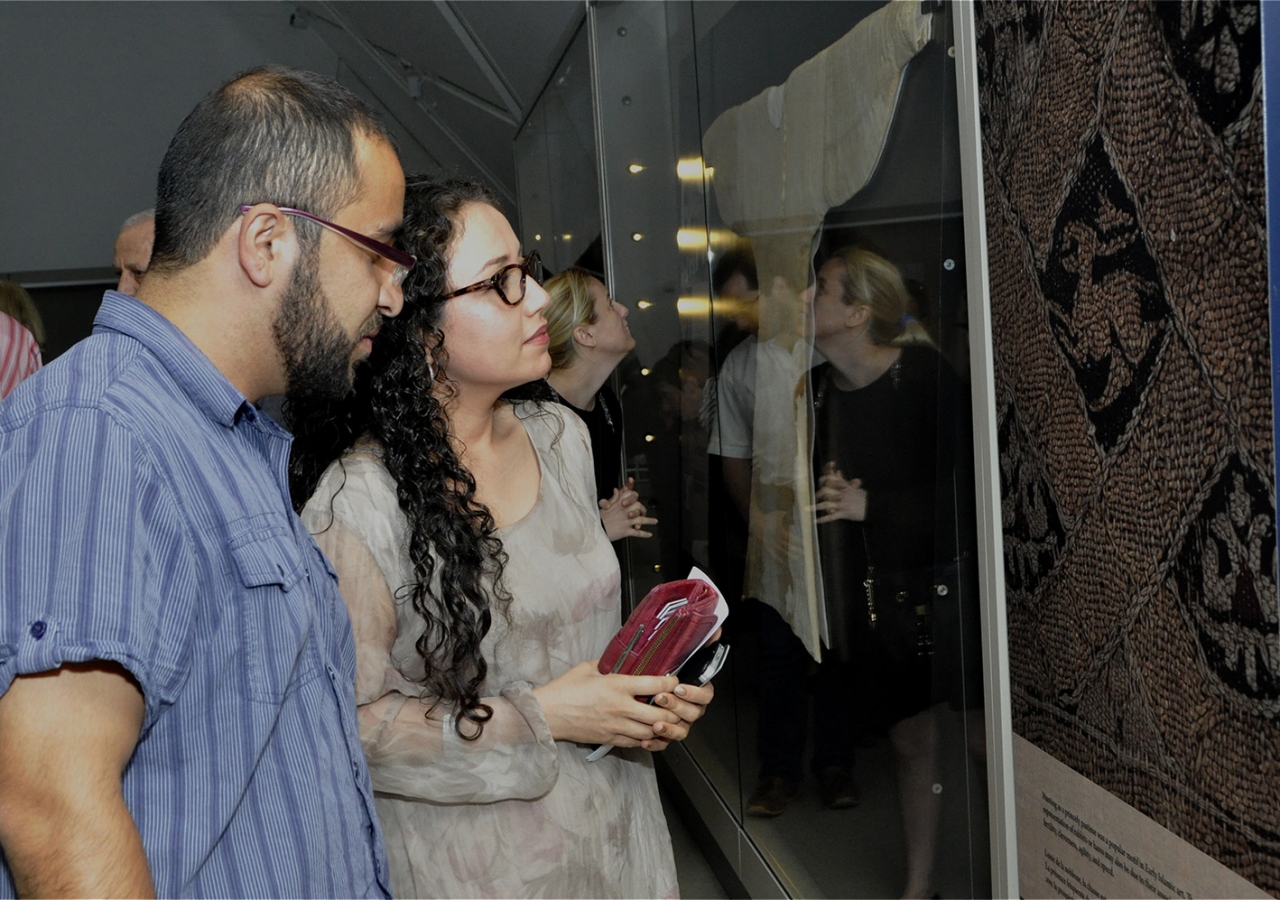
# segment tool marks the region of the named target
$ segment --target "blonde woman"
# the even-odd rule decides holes
[[[544,314],[547,320],[552,370],[546,378],[558,401],[578,415],[587,426],[591,439],[597,495],[603,524],[611,542],[627,537],[651,537],[646,527],[657,523],[639,500],[632,478],[621,484],[622,420],[619,399],[607,383],[609,376],[636,344],[627,323],[628,309],[611,297],[604,283],[585,269],[571,268],[552,277],[545,286],[550,299]]]
[[[818,536],[831,619],[833,662],[843,673],[844,692],[865,727],[886,731],[894,750],[907,856],[904,897],[931,897],[940,803],[936,703],[963,701],[949,688],[963,689],[961,677],[947,678],[955,635],[939,633],[939,622],[953,622],[957,611],[934,607],[960,601],[958,591],[934,592],[958,558],[953,498],[957,495],[956,432],[949,417],[964,409],[958,379],[909,310],[910,296],[895,265],[867,249],[845,247],[820,268],[811,310],[814,346],[828,361],[813,370],[814,458]]]

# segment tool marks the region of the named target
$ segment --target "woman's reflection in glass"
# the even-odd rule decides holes
[[[834,254],[820,269],[811,308],[812,341],[827,361],[813,370],[815,472],[818,533],[834,657],[847,663],[847,690],[862,726],[887,732],[894,750],[907,856],[905,897],[931,897],[941,797],[938,787],[938,724],[933,679],[931,618],[938,565],[935,537],[938,462],[938,395],[940,378],[955,379],[919,322],[908,314],[911,298],[896,267],[882,257],[865,249],[847,248]]]

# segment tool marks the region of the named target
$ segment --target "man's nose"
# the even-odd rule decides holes
[[[395,317],[402,311],[404,300],[403,287],[395,281],[393,276],[387,278],[384,288],[380,291],[378,309],[381,314],[386,317]]]

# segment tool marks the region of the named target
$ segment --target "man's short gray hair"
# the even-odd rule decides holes
[[[155,208],[152,207],[133,214],[126,219],[121,226],[120,231],[122,232],[147,220],[154,219],[155,215]]]

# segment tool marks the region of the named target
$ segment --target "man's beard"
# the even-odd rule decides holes
[[[287,394],[292,401],[341,399],[351,391],[353,384],[352,354],[355,345],[335,318],[317,278],[318,260],[315,254],[304,254],[293,274],[272,327],[274,340],[284,362],[287,381]],[[362,335],[376,327],[377,313],[361,331]]]

